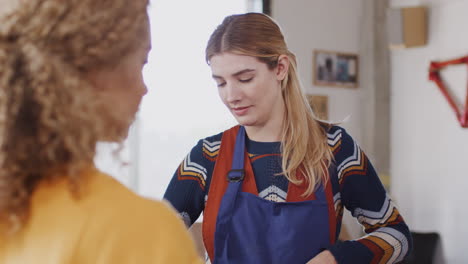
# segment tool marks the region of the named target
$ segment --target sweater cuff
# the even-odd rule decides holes
[[[362,264],[371,263],[374,256],[372,252],[366,247],[362,244],[356,241],[344,241],[342,242],[338,242],[332,246],[328,249],[332,254],[335,258],[336,262],[339,264],[353,264],[358,263]]]

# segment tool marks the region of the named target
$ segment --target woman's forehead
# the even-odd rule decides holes
[[[212,71],[214,75],[230,75],[246,69],[250,69],[255,70],[259,68],[263,64],[256,58],[251,56],[241,55],[230,53],[222,53],[213,56],[210,60],[210,64]]]

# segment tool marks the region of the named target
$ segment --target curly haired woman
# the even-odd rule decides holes
[[[97,170],[93,165],[96,143],[100,141],[121,142],[126,136],[142,97],[147,91],[141,72],[150,49],[149,24],[147,13],[148,0],[110,0],[106,1],[84,0],[29,0],[25,1],[7,1],[18,5],[0,19],[0,263],[18,264],[29,263],[200,263],[190,237],[173,211],[164,204],[139,197],[112,178]]]

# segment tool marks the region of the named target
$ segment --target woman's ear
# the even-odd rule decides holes
[[[286,77],[288,73],[290,61],[289,62],[289,57],[285,55],[280,55],[278,58],[278,63],[276,68],[276,72],[277,80],[280,81],[284,80]]]

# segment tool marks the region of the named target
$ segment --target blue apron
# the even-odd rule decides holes
[[[266,263],[291,264],[302,264],[307,262],[323,250],[330,247],[329,220],[328,206],[323,186],[319,187],[315,192],[316,200],[297,202],[272,202],[261,198],[253,194],[241,191],[244,174],[245,128],[241,126],[237,135],[233,158],[232,168],[227,177],[229,182],[218,212],[214,241],[214,264],[237,263],[247,264],[251,263],[260,264]]]

